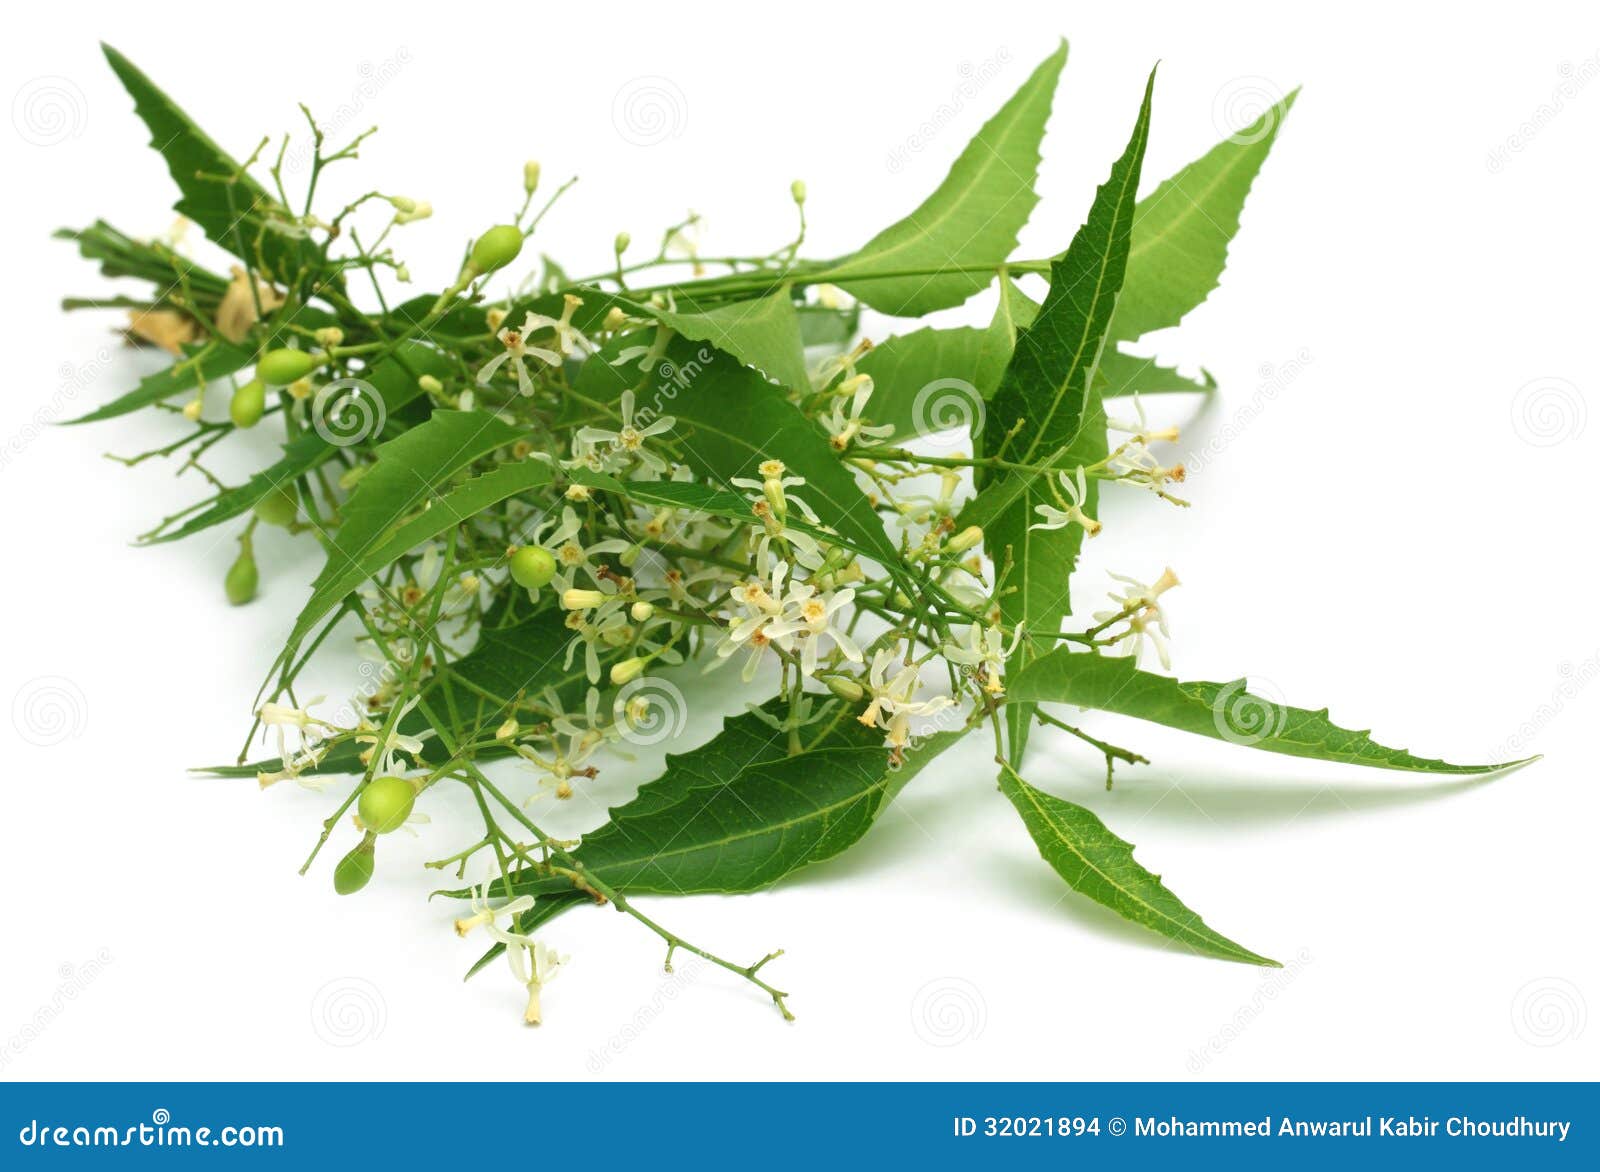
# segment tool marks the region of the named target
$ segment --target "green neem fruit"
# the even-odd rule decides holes
[[[298,514],[298,502],[292,490],[286,486],[278,486],[255,504],[254,512],[264,523],[285,527],[291,526]]]
[[[538,546],[520,547],[511,555],[509,564],[511,576],[520,585],[529,589],[539,589],[548,584],[555,575],[557,564],[553,555],[547,550]]]
[[[224,585],[227,599],[232,605],[242,605],[249,602],[255,596],[259,582],[259,574],[250,544],[246,541],[238,557],[226,573]]]
[[[385,834],[398,829],[411,814],[416,794],[414,785],[403,777],[387,776],[376,778],[362,790],[358,803],[358,814],[363,825],[376,834]]]
[[[470,256],[470,264],[478,273],[487,273],[503,267],[516,258],[522,248],[523,235],[520,229],[512,225],[498,225],[486,231],[473,246]]]
[[[316,358],[308,352],[290,349],[277,349],[265,353],[257,363],[256,375],[267,384],[277,386],[288,385],[310,374],[319,364]]]
[[[256,377],[236,389],[230,402],[230,416],[234,424],[240,428],[251,428],[261,419],[265,409],[266,393],[265,383]]]
[[[370,833],[363,841],[340,860],[334,871],[334,888],[339,895],[353,894],[366,886],[375,871],[375,839]]]

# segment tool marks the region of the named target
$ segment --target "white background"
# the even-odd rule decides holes
[[[1600,710],[1592,472],[1600,446],[1595,338],[1600,33],[1589,5],[1521,5],[1491,22],[1388,3],[1295,18],[1281,6],[934,5],[646,6],[351,6],[284,2],[269,7],[50,5],[19,11],[0,51],[14,121],[0,131],[4,175],[4,615],[0,888],[4,894],[0,1077],[779,1078],[1593,1077],[1600,1073],[1593,847],[1600,800],[1592,736]],[[523,158],[540,157],[548,182],[582,173],[541,243],[576,271],[602,266],[618,228],[645,242],[691,207],[706,214],[711,251],[765,251],[789,236],[788,181],[808,179],[814,256],[845,252],[913,206],[1061,33],[1073,41],[1022,256],[1061,250],[1126,136],[1149,64],[1162,59],[1146,186],[1212,145],[1260,95],[1306,87],[1253,193],[1221,290],[1156,349],[1219,378],[1214,402],[1151,404],[1185,423],[1191,453],[1215,439],[1184,515],[1144,498],[1111,500],[1082,578],[1096,592],[1107,567],[1150,576],[1170,562],[1185,582],[1170,598],[1181,675],[1225,680],[1247,671],[1266,689],[1425,754],[1465,761],[1542,751],[1538,765],[1495,781],[1466,784],[1300,762],[1094,717],[1090,724],[1153,758],[1105,794],[1093,754],[1041,736],[1029,771],[1035,783],[1090,805],[1221,932],[1292,965],[1279,975],[1187,956],[1063,890],[1017,825],[976,740],[918,781],[856,851],[767,894],[645,903],[684,935],[743,960],[786,947],[768,972],[793,994],[793,1026],[736,978],[693,968],[666,982],[655,938],[611,912],[575,912],[549,931],[572,963],[546,994],[546,1026],[522,1029],[519,992],[501,966],[460,983],[481,942],[459,942],[422,869],[460,812],[441,799],[421,839],[396,843],[362,898],[336,900],[326,870],[295,875],[333,796],[190,776],[186,767],[233,758],[257,682],[316,568],[306,550],[266,537],[264,599],[240,611],[222,604],[231,530],[148,550],[128,541],[203,488],[159,460],[129,471],[100,457],[154,446],[172,425],[156,415],[74,430],[47,426],[122,392],[156,361],[115,346],[108,315],[59,315],[56,299],[105,287],[49,230],[105,216],[135,235],[168,229],[171,185],[94,41],[116,43],[240,156],[264,133],[298,128],[295,99],[352,132],[378,121],[359,182],[433,200],[438,214],[401,238],[421,288],[444,283],[462,241],[515,206]],[[558,825],[582,829],[647,776],[660,755],[607,769]],[[665,131],[628,130],[625,97],[654,76]],[[702,702],[685,738],[708,736],[721,714]],[[235,476],[269,448],[260,447],[218,464]],[[948,319],[984,320],[983,299]]]

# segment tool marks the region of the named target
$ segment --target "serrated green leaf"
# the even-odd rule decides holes
[[[787,388],[803,391],[810,387],[804,356],[799,319],[788,288],[783,288],[765,297],[723,304],[699,311],[642,306],[640,311],[648,313],[691,340],[708,342]]]
[[[1102,355],[1099,370],[1102,398],[1109,398],[1179,392],[1206,393],[1216,389],[1216,381],[1203,369],[1198,381],[1152,359],[1135,356],[1108,347]]]
[[[1040,158],[1040,147],[1059,76],[1068,54],[1064,40],[964,149],[939,187],[915,210],[830,269],[829,278],[875,310],[899,316],[918,316],[961,303],[993,281],[993,272],[949,273],[872,279],[875,274],[1002,264],[1016,247],[1018,235],[1039,199],[1034,189]]]
[[[308,241],[282,232],[289,215],[235,160],[196,125],[188,115],[128,59],[110,45],[101,44],[108,63],[134,100],[136,112],[152,134],[152,146],[161,154],[182,194],[174,209],[200,226],[208,238],[279,283],[290,280],[314,253]]]
[[[1015,349],[990,406],[983,441],[985,454],[1036,467],[1066,470],[1095,463],[1106,455],[1105,425],[1096,372],[1126,264],[1139,174],[1148,137],[1154,74],[1152,70],[1128,145],[1097,193],[1086,220],[1066,253],[1052,264],[1050,290],[1033,321],[1017,332]],[[1007,669],[1015,672],[1050,642],[1071,610],[1069,585],[1084,535],[1080,526],[1038,531],[1036,506],[1052,502],[1051,472],[1008,471],[985,479],[979,493],[963,512],[959,524],[983,526],[987,550],[1002,565],[1009,549],[1012,570],[1000,606],[1007,625],[1020,625],[1034,636],[1020,643]],[[1029,735],[1032,714],[1025,703],[1007,705],[1008,751],[1012,764],[1019,764]],[[1097,501],[1097,485],[1090,480],[1085,505],[1091,516]],[[1018,420],[1025,426],[1009,438]]]
[[[96,422],[124,415],[165,400],[181,392],[193,390],[204,382],[234,373],[253,361],[254,355],[251,350],[219,340],[185,347],[185,357],[169,367],[145,377],[133,390],[86,414],[65,422],[69,425]]]
[[[836,531],[843,543],[884,563],[894,562],[898,554],[873,506],[823,434],[786,396],[783,391],[737,360],[707,345],[679,337],[672,340],[662,361],[644,373],[606,366],[603,353],[585,362],[579,390],[587,397],[613,399],[633,380],[638,380],[637,409],[645,420],[670,414],[678,421],[672,432],[662,437],[700,477],[727,494],[741,495],[731,481],[736,478],[760,479],[758,468],[765,459],[780,458],[790,474],[804,477],[807,485],[793,491],[815,510],[824,525]]]
[[[1226,262],[1229,242],[1239,229],[1241,211],[1253,182],[1298,94],[1296,90],[1252,125],[1220,143],[1162,183],[1138,205],[1124,287],[1112,326],[1113,338],[1131,340],[1151,331],[1176,325],[1190,311],[1202,303],[1218,283]]]
[[[1184,682],[1138,669],[1132,659],[1061,649],[1042,657],[1018,673],[1007,677],[1007,700],[1060,703],[1118,713],[1248,747],[1292,756],[1409,771],[1457,775],[1486,774],[1526,762],[1466,766],[1420,757],[1375,743],[1366,731],[1346,729],[1331,723],[1327,709],[1316,711],[1295,708],[1250,692],[1244,678],[1230,683]]]
[[[228,281],[160,243],[132,238],[103,220],[97,220],[85,229],[60,229],[52,234],[55,238],[74,241],[82,257],[97,262],[103,275],[110,278],[131,277],[184,289],[202,308],[213,309],[228,285]]]
[[[574,857],[603,881],[627,893],[681,894],[752,891],[769,885],[800,868],[839,854],[865,834],[890,799],[924,766],[963,735],[964,729],[933,734],[896,770],[877,730],[862,726],[842,702],[824,701],[823,716],[805,730],[806,746],[799,754],[788,755],[785,737],[752,713],[728,719],[719,735],[699,748],[669,757],[664,775],[642,787],[633,801],[612,810],[610,821],[584,838]],[[571,889],[564,878],[523,876],[512,883],[511,893],[552,893]],[[775,700],[766,706],[773,716],[785,713],[786,704]],[[445,893],[464,898],[470,889]]]
[[[181,539],[247,512],[269,494],[293,483],[332,456],[337,448],[314,429],[305,431],[283,446],[284,456],[275,464],[253,476],[243,485],[222,490],[198,513],[179,523],[176,517],[141,538],[141,543],[152,544]],[[427,373],[441,378],[451,373],[449,364],[438,351],[419,343],[408,342],[399,347],[394,356],[382,362],[362,377],[382,399],[386,417],[395,413],[423,393],[416,379]]]
[[[875,386],[864,415],[874,424],[889,424],[895,429],[890,442],[899,443],[969,421],[977,414],[975,403],[993,391],[993,385],[981,385],[980,365],[983,357],[984,331],[969,327],[941,328],[928,327],[890,338],[874,348],[857,365],[857,372],[871,376]]]
[[[1015,807],[1046,862],[1077,892],[1205,957],[1276,967],[1279,963],[1254,953],[1214,931],[1133,857],[1133,846],[1112,833],[1094,813],[1083,807],[1048,794],[1026,783],[1009,768],[1001,770],[1000,788]]]
[[[483,456],[520,438],[523,432],[491,415],[479,412],[437,411],[423,424],[380,446],[370,472],[363,477],[342,509],[342,521],[328,542],[328,560],[312,587],[311,596],[296,619],[279,662],[292,655],[303,639],[345,596],[409,550],[448,531],[494,504],[552,481],[551,465],[531,459],[503,464],[452,487],[450,480]]]

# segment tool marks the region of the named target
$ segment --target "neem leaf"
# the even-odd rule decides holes
[[[810,385],[803,351],[800,322],[788,288],[782,288],[763,298],[732,302],[700,311],[641,306],[641,312],[649,313],[687,338],[708,342],[788,388],[805,391]]]
[[[611,821],[585,837],[574,856],[601,879],[627,893],[681,894],[752,891],[769,885],[800,868],[837,855],[862,837],[895,794],[924,766],[966,733],[964,729],[933,734],[897,769],[893,767],[879,731],[862,726],[842,702],[812,698],[826,705],[822,718],[804,730],[805,749],[789,756],[785,738],[753,713],[729,718],[718,737],[687,753],[668,756],[664,775],[642,787],[634,800],[611,811]],[[527,876],[513,881],[512,893],[551,893],[571,889],[565,878]],[[776,700],[767,705],[768,713],[781,716],[787,704]],[[465,889],[448,893],[461,898],[471,893]]]
[[[260,265],[265,275],[281,282],[292,278],[311,251],[308,242],[280,230],[289,214],[146,75],[111,45],[101,44],[107,60],[135,102],[135,110],[151,132],[153,147],[161,154],[182,194],[174,209],[202,227],[208,238],[252,266]]]
[[[1200,955],[1231,961],[1278,967],[1278,962],[1260,956],[1214,931],[1133,857],[1133,846],[1112,833],[1091,810],[1040,791],[1019,778],[1010,768],[1002,768],[999,787],[1016,808],[1044,859],[1073,889],[1123,916],[1187,947]]]
[[[749,367],[711,347],[676,337],[667,348],[664,360],[646,373],[646,387],[637,396],[638,405],[651,416],[672,415],[678,425],[665,437],[701,477],[737,496],[732,478],[760,479],[759,464],[771,458],[781,459],[790,474],[805,478],[805,487],[793,490],[849,545],[884,563],[894,562],[898,555],[873,505],[821,431],[775,386]]]
[[[1015,248],[1019,233],[1039,199],[1034,189],[1040,158],[1040,147],[1058,79],[1067,55],[1066,41],[1039,66],[1013,97],[986,123],[953,164],[942,184],[913,212],[877,235],[859,250],[830,268],[828,278],[874,309],[898,316],[917,316],[959,304],[991,283],[993,272],[875,277],[880,274],[1002,264]]]
[[[1238,231],[1241,211],[1254,179],[1271,148],[1277,132],[1297,97],[1296,90],[1251,126],[1231,136],[1163,182],[1138,205],[1124,286],[1111,329],[1116,339],[1134,339],[1150,331],[1176,325],[1190,311],[1202,303],[1218,283],[1226,263],[1228,243]]]
[[[1036,467],[1066,470],[1095,463],[1107,454],[1104,415],[1095,374],[1121,284],[1129,245],[1137,186],[1148,134],[1155,71],[1151,72],[1130,141],[1097,193],[1086,220],[1064,255],[1052,264],[1050,291],[1032,322],[1017,332],[1015,349],[992,402],[983,436],[985,454]],[[1012,568],[1000,606],[1007,625],[1022,627],[1048,643],[1071,610],[1068,586],[1084,535],[1080,526],[1038,531],[1035,507],[1053,500],[1049,478],[1054,473],[1011,470],[986,479],[978,495],[962,513],[960,525],[982,525],[989,553],[1003,565],[1009,548]],[[1031,725],[1031,711],[1024,702],[1007,705],[1008,751],[1013,764],[1020,763]],[[1024,639],[1012,656],[1007,672],[1016,671],[1036,653],[1033,641]],[[1092,511],[1097,499],[1097,485],[1090,480],[1084,507]]]
[[[1102,380],[1102,398],[1124,397],[1136,394],[1154,394],[1176,392],[1192,392],[1205,393],[1216,389],[1215,379],[1202,369],[1202,380],[1196,380],[1154,360],[1124,353],[1108,346],[1102,355],[1098,373]]]
[[[1486,774],[1521,764],[1455,765],[1377,744],[1366,731],[1344,729],[1331,722],[1327,710],[1314,711],[1292,707],[1248,691],[1244,678],[1230,683],[1184,682],[1138,669],[1131,659],[1059,649],[1045,655],[1006,680],[1008,700],[1055,702],[1123,714],[1247,747],[1299,757],[1418,772],[1459,775]]]
[[[928,327],[890,338],[874,348],[857,365],[858,372],[871,376],[875,385],[865,413],[873,424],[889,424],[895,429],[890,441],[896,443],[949,428],[969,425],[979,413],[977,404],[994,389],[980,384],[985,332],[971,327],[939,328]]]

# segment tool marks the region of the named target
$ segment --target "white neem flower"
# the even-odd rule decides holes
[[[904,747],[909,737],[909,718],[913,715],[931,714],[953,706],[955,701],[949,697],[933,697],[921,700],[914,698],[920,682],[916,664],[903,664],[891,676],[890,669],[899,659],[897,648],[891,647],[877,652],[869,669],[867,691],[870,698],[868,706],[857,719],[864,725],[885,728],[888,733],[886,743],[897,749]]]
[[[508,962],[514,975],[527,989],[528,999],[524,1014],[524,1022],[529,1025],[539,1025],[543,1019],[540,998],[542,987],[554,979],[569,958],[561,956],[542,942],[524,935],[504,933]]]
[[[510,935],[497,929],[497,918],[501,916],[512,918],[533,907],[535,902],[534,897],[527,895],[519,896],[496,908],[490,901],[490,880],[486,879],[474,892],[470,900],[471,915],[455,921],[455,930],[459,936],[466,937],[474,927],[481,925],[495,935]]]
[[[1160,598],[1167,591],[1181,583],[1169,566],[1155,582],[1149,586],[1130,577],[1114,573],[1109,575],[1127,587],[1123,592],[1108,592],[1108,597],[1115,605],[1115,609],[1095,612],[1093,618],[1098,623],[1110,623],[1124,616],[1128,628],[1112,641],[1112,647],[1127,642],[1129,652],[1137,662],[1147,641],[1155,647],[1163,668],[1170,670],[1169,633]]]
[[[847,413],[845,396],[841,395],[835,399],[831,412],[823,417],[822,422],[831,437],[830,442],[835,451],[844,452],[858,436],[881,440],[893,435],[893,425],[873,425],[862,422],[861,414],[873,392],[874,386],[870,376],[861,375],[846,381],[855,383],[853,394],[849,396],[849,408]]]
[[[669,469],[667,462],[646,447],[645,440],[653,436],[664,434],[675,426],[676,420],[671,416],[660,416],[641,427],[635,422],[635,394],[630,388],[622,393],[620,404],[621,426],[615,431],[593,427],[580,428],[575,437],[580,443],[593,447],[604,445],[614,452],[630,454],[657,474],[666,473]]]
[[[530,313],[525,316],[522,330],[506,328],[500,330],[497,336],[505,348],[502,353],[489,360],[478,372],[475,380],[481,385],[487,385],[500,366],[510,361],[514,367],[520,395],[528,396],[533,393],[534,387],[526,366],[526,359],[531,356],[551,366],[560,365],[562,358],[559,353],[527,344],[527,336],[530,330],[540,328],[536,316]]]
[[[1023,628],[1020,623],[1015,630],[1010,645],[1006,646],[1003,631],[995,626],[986,627],[975,623],[969,629],[966,647],[947,643],[940,649],[945,658],[952,662],[974,668],[976,675],[985,691],[997,695],[1004,691],[1002,679],[1005,662],[1015,650],[1023,634]]]
[[[401,707],[387,734],[370,722],[363,720],[360,731],[353,740],[372,746],[359,756],[363,764],[370,764],[376,753],[378,760],[377,775],[387,775],[403,771],[406,767],[398,758],[401,753],[409,754],[414,762],[418,761],[426,739],[434,734],[432,729],[425,729],[415,736],[399,732],[400,724],[419,702],[421,696],[414,696]]]
[[[1107,417],[1106,424],[1109,429],[1130,434],[1134,443],[1146,445],[1155,442],[1177,442],[1180,436],[1180,430],[1175,426],[1154,430],[1150,430],[1140,395],[1136,393],[1132,397],[1137,418],[1136,422],[1126,422]]]
[[[287,743],[286,730],[293,729],[297,734],[297,751],[304,757],[321,741],[321,731],[332,727],[310,713],[309,708],[326,700],[326,696],[316,696],[302,708],[271,702],[264,703],[256,713],[262,725],[273,730],[280,760],[284,766],[286,776],[297,776],[299,768],[290,763],[294,760]],[[272,783],[263,780],[263,785]]]
[[[1090,537],[1097,535],[1104,526],[1082,510],[1087,498],[1087,483],[1085,469],[1079,465],[1074,475],[1064,471],[1057,473],[1058,482],[1069,503],[1065,509],[1045,504],[1035,506],[1035,512],[1046,518],[1043,522],[1032,525],[1030,529],[1058,530],[1074,524],[1082,526]]]
[[[855,663],[861,663],[864,657],[858,646],[847,632],[831,625],[832,616],[852,602],[856,591],[847,588],[828,595],[817,595],[812,586],[793,584],[785,601],[781,619],[769,629],[769,634],[776,640],[794,639],[799,642],[803,672],[808,675],[814,674],[822,645],[830,640],[848,660]]]
[[[583,303],[581,298],[569,293],[565,295],[563,313],[559,319],[531,312],[526,315],[522,329],[524,336],[548,328],[555,333],[554,343],[557,351],[564,357],[569,357],[575,352],[592,352],[595,348],[588,338],[571,323],[575,312]]]

